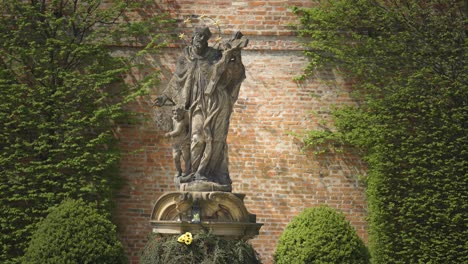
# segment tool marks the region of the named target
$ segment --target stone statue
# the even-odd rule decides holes
[[[184,107],[188,114],[190,141],[190,170],[176,178],[176,182],[180,183],[180,188],[189,191],[231,191],[231,181],[228,168],[228,148],[226,141],[229,125],[229,119],[238,96],[241,84],[245,77],[245,69],[241,60],[241,49],[247,45],[248,41],[239,31],[231,39],[220,44],[215,47],[210,47],[208,43],[211,33],[208,27],[195,29],[191,44],[185,48],[183,54],[178,58],[175,72],[163,94],[157,97],[154,104],[158,106],[164,106],[167,102]]]

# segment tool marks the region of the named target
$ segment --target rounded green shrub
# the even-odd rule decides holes
[[[151,235],[149,240],[140,258],[139,264],[179,264],[183,263],[188,264],[260,264],[261,262],[256,252],[253,248],[247,241],[226,239],[212,234],[208,232],[201,232],[203,233],[193,235],[193,240],[188,244],[182,242],[178,242],[179,235],[163,236],[156,234]]]
[[[97,209],[81,200],[66,200],[57,207],[51,209],[49,215],[38,224],[37,229],[34,233],[27,249],[22,263],[27,264],[83,264],[87,263],[114,264],[126,263],[123,247],[117,236],[115,225],[106,217],[99,213]]]
[[[314,208],[307,208],[290,222],[279,239],[274,258],[276,264],[320,263],[369,263],[369,254],[367,249],[363,242],[358,236],[355,230],[345,218],[344,214],[325,206]]]

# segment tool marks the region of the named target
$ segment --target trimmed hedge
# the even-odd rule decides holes
[[[189,244],[178,242],[179,235],[163,236],[152,234],[140,258],[140,264],[180,264],[182,263],[189,264],[260,264],[261,262],[258,255],[250,244],[243,240],[233,240],[225,239],[207,232],[203,232],[193,236],[193,240]]]
[[[123,247],[117,236],[115,225],[109,221],[106,217],[99,213],[97,209],[87,204],[81,200],[66,200],[60,205],[52,209],[47,217],[38,224],[37,230],[33,235],[22,262],[24,264],[83,264],[87,263],[112,264],[126,263]]]
[[[290,222],[279,239],[274,258],[276,264],[315,263],[369,263],[369,254],[367,249],[363,242],[358,236],[355,230],[345,218],[344,214],[325,206],[314,208],[307,208]]]
[[[367,188],[369,211],[369,245],[374,263],[468,263],[467,245],[468,227],[468,173],[467,169],[468,141],[468,50],[466,23],[468,17],[466,1],[458,0],[425,1],[415,0],[396,1],[352,0],[323,1],[315,2],[312,7],[294,9],[301,19],[297,29],[298,35],[304,38],[307,48],[306,55],[311,59],[304,75],[313,74],[316,69],[336,69],[339,74],[353,80],[353,91],[359,104],[339,108],[333,111],[334,123],[329,125],[329,130],[315,131],[306,138],[306,144],[312,147],[334,147],[334,143],[350,144],[360,150],[363,158],[368,163]]]
[[[127,104],[147,93],[148,88],[157,86],[159,78],[159,66],[146,60],[148,54],[155,54],[170,35],[164,32],[171,32],[171,20],[156,12],[157,8],[155,1],[97,0],[70,1],[66,0],[32,1],[2,0],[0,4],[0,198],[0,264],[17,264],[25,249],[38,222],[47,215],[47,208],[60,204],[66,198],[82,199],[99,203],[99,208],[110,213],[114,191],[121,183],[118,169],[121,155],[116,132],[119,125],[138,122],[145,117],[130,110]],[[116,52],[116,46],[123,43],[127,46],[138,43],[138,52]],[[145,67],[145,76],[136,78],[132,73],[143,72],[140,67]],[[134,10],[139,10],[139,16],[147,18],[142,21],[134,16]],[[133,77],[131,82],[124,81]]]

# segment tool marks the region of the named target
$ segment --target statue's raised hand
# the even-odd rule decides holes
[[[164,106],[168,99],[169,98],[165,95],[161,95],[163,96],[158,96],[153,103],[154,106],[158,106],[159,107]]]

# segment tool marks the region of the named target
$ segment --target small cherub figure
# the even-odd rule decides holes
[[[173,141],[173,156],[174,162],[177,172],[176,177],[181,177],[186,175],[190,173],[191,169],[190,146],[189,123],[186,111],[183,106],[176,106],[173,110],[173,131],[166,133],[164,137],[171,137]],[[186,170],[182,171],[181,161],[181,157],[183,158]]]

